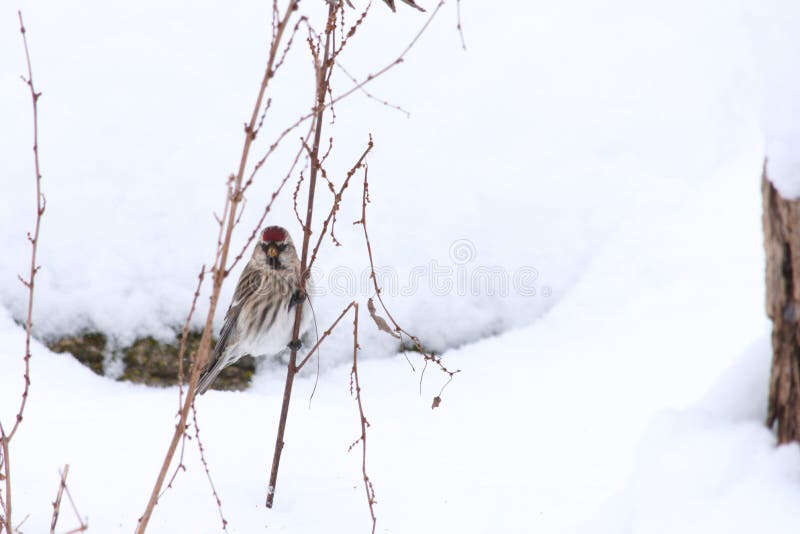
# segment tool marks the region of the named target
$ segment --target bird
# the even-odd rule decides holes
[[[302,305],[300,336],[309,328],[311,317],[307,295],[308,291],[301,291],[301,268],[296,249],[287,230],[280,226],[271,226],[264,228],[250,258],[239,277],[232,301],[227,311],[218,341],[198,382],[197,393],[203,395],[222,370],[246,355],[256,356],[277,354],[288,347],[292,348],[293,329],[297,306]]]

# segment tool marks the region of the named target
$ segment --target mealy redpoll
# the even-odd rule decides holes
[[[297,304],[303,306],[300,332],[301,336],[309,326],[311,316],[306,296],[300,292],[300,264],[295,247],[286,229],[278,226],[271,226],[264,229],[249,261],[241,273],[217,343],[200,378],[197,389],[198,394],[204,393],[223,369],[246,355],[258,356],[278,354],[291,343]]]

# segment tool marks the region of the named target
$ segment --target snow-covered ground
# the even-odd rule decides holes
[[[750,10],[723,0],[653,2],[576,0],[567,2],[526,2],[504,10],[489,2],[461,2],[468,52],[460,50],[454,4],[449,4],[403,65],[369,87],[371,92],[411,111],[411,117],[359,97],[337,107],[335,169],[347,169],[372,131],[377,146],[370,158],[370,231],[378,263],[398,276],[386,299],[400,321],[461,372],[446,389],[440,409],[429,408],[443,381],[429,368],[419,394],[419,375],[369,323],[362,324],[360,373],[369,429],[368,469],[377,491],[378,531],[404,533],[595,532],[796,532],[793,512],[800,504],[800,452],[795,445],[778,448],[763,424],[769,366],[769,325],[764,315],[759,181],[764,153],[755,52],[763,24],[748,24]],[[98,327],[122,344],[141,334],[169,337],[185,316],[201,263],[210,262],[225,176],[233,169],[263,59],[269,2],[144,2],[134,4],[23,2],[41,101],[41,150],[48,207],[43,224],[35,322],[41,337]],[[322,373],[312,402],[313,377],[303,377],[296,387],[274,509],[263,507],[284,372],[263,365],[246,393],[209,392],[198,401],[202,438],[230,532],[364,532],[370,528],[357,451],[345,452],[360,432],[356,404],[349,395],[348,326],[323,351]],[[38,342],[33,350],[31,395],[25,421],[13,442],[14,509],[26,532],[47,531],[60,465],[70,463],[70,489],[93,532],[131,532],[142,511],[173,428],[178,389],[153,389],[98,377],[66,355],[52,354]],[[21,386],[24,333],[16,324],[26,300],[15,274],[25,271],[33,204],[28,95],[18,77],[24,68],[14,5],[0,11],[0,144],[0,239],[7,259],[0,264],[0,421],[12,420]],[[322,327],[361,289],[366,259],[356,226],[360,207],[356,190],[340,216],[340,248],[322,247],[315,306]],[[218,532],[220,520],[194,446],[186,450],[188,468],[156,507],[151,532]],[[394,58],[424,16],[401,5],[395,15],[377,3],[346,67],[362,76]],[[251,225],[282,172],[276,164],[254,186],[243,226]],[[290,85],[301,73],[286,71],[288,85],[276,88],[283,101],[302,111],[310,98]],[[488,269],[508,281],[507,291],[458,284]],[[287,196],[270,219],[299,233]],[[441,272],[453,286],[445,292],[431,277]],[[414,272],[424,273],[417,288],[407,282]]]

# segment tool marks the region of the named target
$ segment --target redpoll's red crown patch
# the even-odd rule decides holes
[[[278,242],[286,240],[286,233],[283,229],[279,227],[273,226],[265,229],[262,233],[261,240],[265,242]]]

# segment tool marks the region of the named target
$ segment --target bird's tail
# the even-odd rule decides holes
[[[202,373],[199,379],[196,393],[201,395],[205,393],[213,382],[217,377],[225,366],[225,363],[222,354],[217,354],[221,344],[218,343],[209,359],[213,364],[209,365]]]

